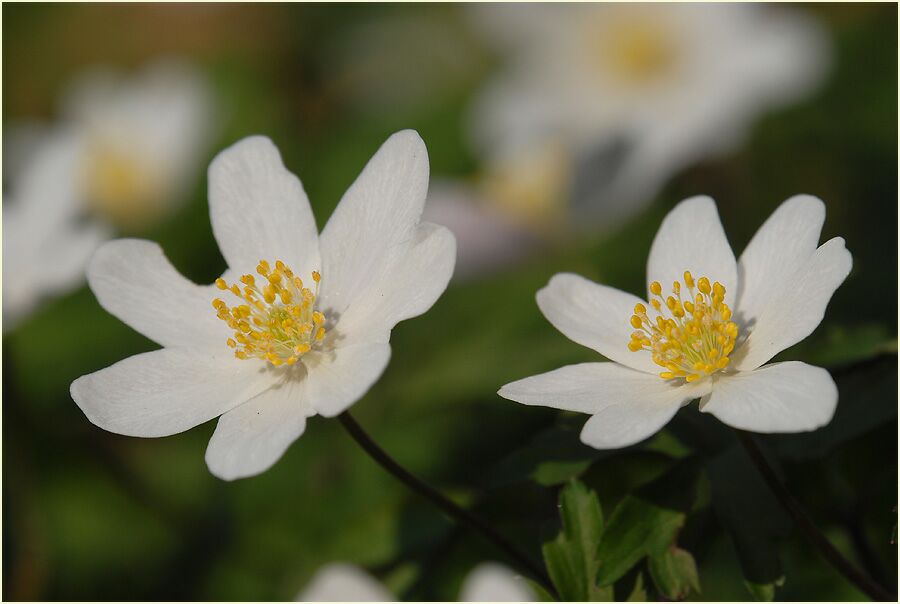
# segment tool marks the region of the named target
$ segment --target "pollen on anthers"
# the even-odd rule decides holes
[[[230,292],[241,301],[230,308],[223,299],[215,298],[212,303],[218,317],[234,330],[233,337],[227,339],[227,345],[234,350],[235,356],[240,359],[256,358],[267,361],[274,366],[293,365],[305,354],[322,341],[326,334],[324,314],[315,309],[321,275],[314,270],[311,275],[314,289],[304,286],[302,279],[280,260],[276,260],[274,271],[266,260],[260,260],[256,270],[261,277],[259,281],[251,274],[245,274],[240,279],[242,286],[227,283],[223,278],[216,279],[216,286],[221,290]]]
[[[738,333],[738,326],[731,321],[732,311],[724,301],[726,292],[724,286],[717,281],[711,284],[707,277],[701,277],[695,281],[690,271],[685,271],[683,276],[688,295],[682,300],[682,283],[676,280],[672,286],[672,295],[663,297],[661,284],[655,281],[650,284],[651,297],[650,304],[656,312],[653,320],[648,315],[646,306],[640,303],[636,304],[629,323],[637,330],[632,333],[628,348],[635,352],[645,350],[651,352],[653,361],[665,370],[658,375],[665,380],[683,379],[687,382],[692,382],[726,368],[730,361],[729,355],[734,348]]]

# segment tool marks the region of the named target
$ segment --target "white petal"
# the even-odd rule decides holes
[[[794,272],[777,294],[769,298],[765,307],[759,312],[755,325],[749,326],[749,338],[734,354],[734,368],[743,371],[749,371],[760,366],[782,350],[806,338],[822,321],[827,305],[835,291],[845,280],[852,266],[852,256],[846,249],[842,238],[838,237],[830,240],[817,249],[807,261]]]
[[[615,362],[648,373],[658,373],[659,367],[652,362],[651,355],[645,351],[632,352],[627,348],[633,329],[630,323],[635,304],[645,302],[637,297],[613,288],[595,283],[578,275],[567,273],[553,275],[547,286],[537,292],[536,298],[538,306],[546,318],[563,334],[575,342],[593,349]]]
[[[313,351],[303,356],[303,362],[308,371],[307,384],[307,394],[311,407],[318,413],[326,417],[334,417],[348,408],[366,393],[382,374],[388,363],[391,351],[388,343],[369,343],[344,346],[328,352]]]
[[[275,145],[267,137],[253,136],[242,140],[223,151],[214,159],[209,169],[209,197],[212,228],[223,255],[230,267],[240,272],[255,272],[255,266],[262,258],[268,261],[283,260],[298,275],[305,279],[314,270],[320,269],[317,227],[305,192],[299,179],[286,169]]]
[[[321,245],[323,265],[320,303],[328,315],[343,314],[352,303],[367,304],[364,293],[381,291],[393,268],[397,258],[407,253],[417,239],[417,229],[424,205],[429,177],[427,151],[421,138],[412,129],[393,134],[375,154],[346,193],[330,218],[321,235]]]
[[[682,281],[684,271],[690,271],[696,279],[704,275],[712,281],[719,281],[726,289],[726,293],[736,292],[737,278],[736,261],[721,224],[714,201],[710,197],[699,196],[682,201],[666,216],[652,244],[647,267],[648,284],[654,281],[660,282],[665,292],[669,292],[674,281]]]
[[[825,205],[818,199],[808,195],[797,195],[781,204],[759,229],[740,257],[738,266],[739,286],[734,307],[738,321],[742,324],[752,324],[773,298],[778,297],[782,290],[788,286],[795,272],[810,258],[817,248],[820,232],[825,219]]]
[[[503,386],[499,392],[500,396],[525,404],[545,406],[572,411],[588,413],[593,415],[584,426],[581,436],[582,441],[595,448],[604,449],[625,447],[640,441],[654,433],[667,423],[683,403],[706,394],[711,386],[710,380],[703,380],[690,384],[677,384],[611,363],[586,363],[565,367],[546,373],[523,379]]]
[[[200,349],[223,349],[231,331],[216,315],[211,302],[222,294],[214,285],[203,286],[197,285],[180,275],[170,263],[159,246],[152,242],[134,239],[122,239],[106,243],[97,250],[88,267],[88,281],[102,307],[134,329],[163,346],[182,346]]]
[[[184,349],[168,348],[129,357],[109,367],[78,378],[70,387],[71,396],[92,423],[108,431],[129,436],[158,437],[179,433],[209,420],[248,400],[271,385],[272,377],[261,364],[222,356],[207,355]]]
[[[828,424],[832,419],[838,399],[838,390],[831,376],[825,369],[794,361],[764,366],[753,371],[726,376],[716,379],[711,393],[701,401],[701,410],[710,413],[726,424],[736,428],[765,433],[777,433],[811,431]]]
[[[345,334],[355,342],[372,337],[378,340],[387,341],[388,333],[400,321],[420,315],[429,309],[446,288],[452,274],[455,260],[455,239],[451,232],[444,227],[423,222],[417,230],[414,242],[405,253],[393,259],[393,265],[383,278],[374,284],[347,308],[336,325],[336,331],[341,335]]]
[[[224,480],[232,480],[255,475],[263,472],[272,466],[304,431],[307,417],[314,414],[305,397],[305,381],[302,375],[297,379],[285,379],[247,402],[221,415],[206,452],[206,461],[211,473]]]
[[[535,601],[536,597],[524,579],[507,567],[496,563],[482,563],[472,570],[464,581],[460,591],[459,601],[468,602],[528,602]]]
[[[388,602],[395,601],[395,597],[387,591],[385,587],[364,571],[356,566],[344,563],[333,563],[320,568],[313,577],[308,585],[298,594],[296,601],[309,602]]]

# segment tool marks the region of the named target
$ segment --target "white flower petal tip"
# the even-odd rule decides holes
[[[726,376],[718,379],[711,394],[706,396],[701,407],[702,411],[713,415],[723,422],[735,428],[761,433],[789,433],[811,431],[827,425],[833,417],[838,399],[838,390],[831,375],[825,369],[800,362],[792,361],[763,366],[755,371]]]
[[[396,598],[381,584],[369,574],[355,565],[344,563],[331,563],[320,568],[315,574],[308,585],[297,595],[296,601],[305,602],[390,602]]]
[[[727,291],[735,292],[737,283],[737,264],[721,223],[715,203],[709,196],[696,196],[680,202],[664,219],[652,243],[647,264],[647,283],[659,282],[666,290],[675,281],[681,281],[686,270],[698,277],[704,276],[722,283]]]
[[[214,418],[246,401],[268,386],[268,378],[260,364],[241,364],[226,356],[209,356],[185,349],[168,348],[129,357],[99,371],[77,378],[70,387],[70,395],[91,422],[104,430],[128,436],[157,437],[177,434]]]
[[[317,227],[307,196],[299,179],[285,167],[280,152],[271,140],[263,136],[252,136],[241,140],[218,154],[211,163],[208,173],[209,185],[210,218],[215,237],[230,268],[240,272],[251,272],[262,258],[274,263],[276,259],[282,260],[303,276],[321,268]]]
[[[513,382],[502,387],[498,393],[502,397],[527,405],[537,405],[590,414],[581,434],[581,439],[585,444],[598,449],[616,449],[636,444],[660,430],[675,414],[682,405],[709,392],[712,381],[706,378],[689,384],[678,384],[613,363],[584,363],[569,366]]]
[[[852,268],[852,254],[846,249],[844,239],[836,236],[818,248],[786,278],[782,288],[772,294],[755,318],[746,341],[735,353],[735,368],[741,371],[747,371],[758,368],[781,351],[809,336],[823,320],[827,306],[836,290],[849,275]],[[738,307],[738,317],[742,308]]]
[[[205,457],[211,473],[221,479],[229,481],[258,475],[273,466],[282,456],[291,444],[303,434],[308,416],[314,415],[305,397],[305,383],[302,378],[285,380],[221,416],[207,449]]]
[[[536,596],[524,579],[507,567],[497,563],[486,562],[478,565],[468,575],[461,586],[458,601],[465,602],[530,602],[536,600]]]

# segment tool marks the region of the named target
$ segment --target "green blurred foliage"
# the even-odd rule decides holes
[[[796,192],[816,193],[829,205],[823,238],[842,235],[854,257],[854,269],[813,336],[781,355],[841,369],[864,360],[864,368],[836,373],[841,399],[834,423],[815,434],[761,438],[792,490],[839,549],[883,583],[896,585],[897,551],[890,539],[896,525],[897,465],[896,386],[897,8],[891,5],[804,6],[821,17],[834,36],[837,63],[825,88],[806,102],[764,117],[740,152],[692,167],[671,181],[650,209],[613,235],[572,239],[499,276],[452,286],[425,316],[400,324],[392,334],[393,360],[383,378],[352,411],[383,447],[414,472],[468,503],[536,560],[557,522],[559,485],[578,475],[610,513],[604,535],[633,536],[634,526],[660,516],[678,542],[637,539],[640,556],[616,572],[618,599],[654,599],[660,595],[725,600],[754,596],[775,599],[852,600],[862,596],[787,527],[757,528],[759,506],[728,504],[736,483],[752,491],[751,472],[732,459],[734,438],[727,429],[687,407],[661,435],[642,445],[604,454],[582,446],[576,437],[584,418],[510,403],[494,395],[499,386],[516,378],[597,357],[557,333],[539,314],[533,295],[556,271],[571,271],[625,290],[642,291],[647,250],[663,214],[679,200],[699,192],[714,196],[734,249],[740,250],[779,203]],[[404,599],[454,599],[467,572],[480,560],[505,559],[477,536],[457,528],[365,457],[333,421],[313,418],[304,435],[270,471],[254,478],[226,484],[209,475],[202,457],[214,423],[166,439],[144,440],[111,435],[92,426],[67,395],[71,380],[155,345],[104,312],[86,287],[48,304],[3,341],[3,586],[6,599],[292,599],[320,565],[337,559],[364,565]],[[208,156],[248,134],[272,136],[290,169],[301,176],[321,226],[378,144],[398,128],[416,128],[427,142],[434,176],[467,175],[476,165],[461,132],[468,99],[493,66],[491,54],[466,31],[457,7],[445,5],[294,5],[4,4],[3,122],[22,117],[54,119],[57,95],[80,69],[98,63],[133,67],[160,55],[186,56],[206,68],[224,104],[220,138]],[[372,72],[342,69],[334,57],[351,44],[357,28],[388,17],[424,19],[459,42],[460,56],[434,93],[417,102],[368,107],[358,96]],[[198,174],[190,205],[145,236],[160,243],[175,266],[191,279],[209,283],[224,267],[208,222],[205,175]],[[704,472],[695,475],[696,496],[672,509],[640,491],[697,459],[703,457]],[[382,69],[389,87],[407,79],[434,82],[426,62],[411,62],[408,73]],[[682,482],[654,495],[663,499],[689,491]],[[777,568],[751,566],[759,551],[778,551],[762,561]],[[699,590],[682,550],[693,558],[704,590]],[[362,45],[360,57],[380,50]],[[611,529],[625,514],[635,519]]]

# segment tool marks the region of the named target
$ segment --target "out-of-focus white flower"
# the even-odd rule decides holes
[[[420,221],[428,183],[428,159],[424,144],[414,131],[404,131],[389,137],[346,193],[320,235],[301,182],[284,167],[276,147],[265,137],[246,138],[219,154],[209,168],[209,200],[213,232],[229,268],[213,285],[197,286],[179,275],[154,242],[126,239],[107,243],[96,252],[88,268],[88,281],[103,308],[165,348],[134,356],[74,381],[71,396],[93,423],[114,433],[153,438],[175,434],[221,415],[205,456],[212,473],[227,480],[258,474],[270,467],[303,432],[309,415],[337,416],[359,399],[381,375],[390,357],[389,333],[397,322],[425,313],[447,286],[455,261],[455,241],[448,229]]]
[[[680,203],[664,220],[651,247],[647,271],[649,301],[571,274],[557,274],[537,295],[537,303],[547,319],[569,339],[598,351],[613,362],[573,365],[504,385],[498,394],[512,401],[592,414],[581,432],[582,442],[599,449],[619,448],[639,442],[662,428],[685,403],[700,397],[700,409],[736,428],[766,433],[811,431],[830,422],[839,392],[827,370],[794,361],[764,365],[772,356],[807,337],[822,320],[829,299],[850,272],[853,259],[839,236],[817,246],[825,215],[824,203],[811,196],[796,196],[783,203],[756,233],[737,263],[711,198],[696,197]]]
[[[71,87],[62,104],[63,119],[71,126],[82,130],[86,143],[82,166],[84,171],[83,196],[98,218],[127,229],[142,229],[163,218],[185,201],[190,187],[197,181],[212,134],[215,115],[211,92],[201,74],[184,64],[173,62],[158,62],[150,65],[137,75],[129,76],[109,70],[99,69],[84,73]]]
[[[474,16],[489,38],[498,44],[509,62],[505,72],[486,87],[473,112],[472,136],[487,158],[511,148],[563,142],[576,158],[613,144],[624,145],[625,160],[608,184],[596,193],[595,204],[627,202],[637,210],[673,173],[705,157],[735,148],[758,113],[804,96],[821,80],[828,62],[828,41],[814,20],[793,11],[752,5],[591,3],[562,5],[489,5],[473,7]]]
[[[83,150],[83,140],[73,132],[61,131],[49,136],[43,136],[28,153],[30,160],[11,178],[3,208],[3,331],[8,331],[29,314],[44,298],[70,290],[83,282],[85,265],[97,246],[108,236],[107,229],[95,223],[78,221],[82,209],[78,193],[80,178],[79,164]]]
[[[744,138],[755,118],[762,112],[801,98],[821,83],[830,59],[826,35],[813,19],[791,9],[734,4],[638,4],[623,3],[471,5],[471,17],[485,39],[498,47],[506,68],[485,85],[472,107],[469,131],[482,162],[482,182],[504,183],[503,174],[515,174],[519,181],[513,186],[485,186],[473,191],[472,205],[492,205],[525,231],[540,236],[557,233],[560,224],[571,230],[610,230],[645,207],[673,174],[703,159],[733,150]],[[460,275],[474,270],[461,260],[468,254],[461,244]],[[460,240],[476,237],[455,229]],[[478,271],[493,268],[489,262],[473,268]],[[443,199],[432,199],[435,211]]]
[[[395,596],[386,590],[384,586],[359,567],[344,563],[333,563],[320,568],[309,583],[297,596],[296,601],[315,602],[338,602],[342,601],[379,602],[395,601]],[[536,596],[523,579],[508,568],[497,563],[487,562],[478,565],[471,571],[464,581],[460,591],[459,601],[471,602],[534,601]]]
[[[93,249],[116,228],[141,229],[164,217],[186,200],[189,188],[201,172],[201,161],[210,141],[213,117],[213,101],[201,75],[184,65],[170,62],[153,64],[132,79],[106,71],[89,72],[73,85],[63,104],[64,119],[58,126],[31,121],[12,123],[4,133],[4,173],[10,186],[3,212],[3,267],[4,271],[3,302],[4,332],[35,309],[40,300],[83,284],[85,267]]]

